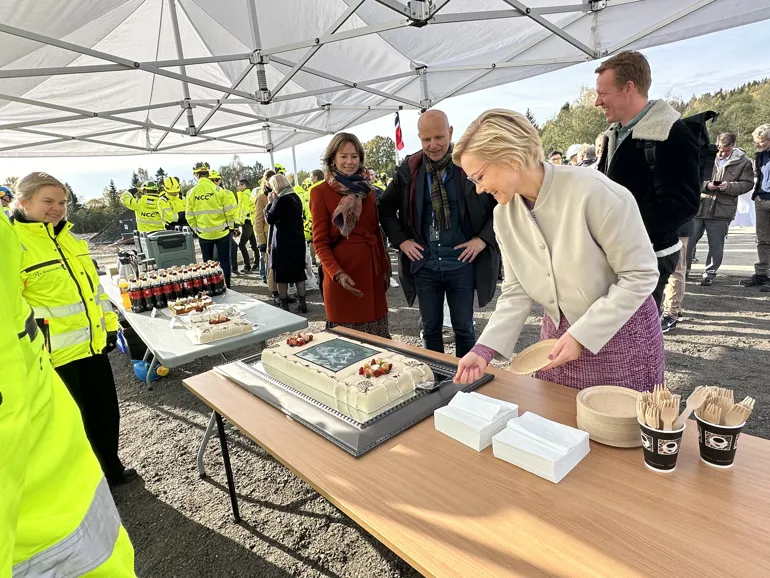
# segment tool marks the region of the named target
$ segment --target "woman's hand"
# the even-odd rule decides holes
[[[340,271],[335,275],[334,280],[342,286],[346,290],[352,294],[358,297],[363,297],[363,292],[355,288],[355,283],[351,277],[342,271]]]
[[[583,351],[583,347],[569,332],[565,332],[558,340],[548,357],[553,361],[542,371],[546,371],[576,360],[580,357]]]
[[[459,361],[457,373],[454,378],[454,382],[460,384],[469,384],[481,378],[485,371],[488,365],[487,361],[482,357],[473,352],[469,352]]]

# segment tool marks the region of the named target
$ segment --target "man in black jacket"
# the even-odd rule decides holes
[[[474,186],[451,160],[451,145],[452,129],[445,114],[437,110],[429,110],[422,115],[418,123],[418,131],[423,151],[406,157],[378,202],[381,225],[392,245],[399,248],[399,277],[410,307],[418,297],[423,327],[423,344],[426,349],[443,352],[443,305],[445,295],[449,306],[458,357],[464,356],[474,346],[473,305],[474,291],[478,293],[479,306],[485,306],[494,296],[500,263],[500,255],[494,234],[492,213],[496,203],[490,195],[477,195]]]
[[[651,83],[651,71],[646,59],[640,52],[624,51],[607,60],[597,69],[597,94],[596,106],[602,107],[608,121],[613,123],[605,135],[602,155],[598,168],[611,179],[629,189],[636,199],[649,237],[658,258],[659,281],[653,295],[659,308],[668,278],[677,266],[682,245],[678,235],[679,228],[695,216],[699,206],[701,180],[699,164],[699,151],[695,135],[680,119],[680,114],[663,100],[652,101],[647,98]]]

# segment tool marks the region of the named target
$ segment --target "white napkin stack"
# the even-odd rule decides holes
[[[518,405],[486,396],[475,392],[467,393],[460,391],[453,398],[447,406],[437,409],[434,413],[434,423],[437,430],[478,451],[485,449],[491,445],[493,436],[504,429],[508,420],[518,415]]]
[[[589,452],[589,433],[551,421],[527,411],[520,417],[511,419],[505,428],[493,438],[493,452],[496,457],[518,466],[527,471],[556,483],[562,480]]]

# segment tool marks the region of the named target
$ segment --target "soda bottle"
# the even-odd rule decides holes
[[[173,299],[181,299],[183,296],[182,286],[179,269],[173,271],[172,278],[172,295]]]
[[[218,295],[223,295],[226,291],[226,287],[223,270],[222,271],[221,265],[218,263],[215,265],[217,274],[217,281]]]
[[[146,276],[142,276],[141,281],[143,301],[143,311],[151,311],[153,304],[154,299],[152,289],[149,281]]]
[[[129,293],[131,304],[131,311],[135,313],[141,313],[144,311],[143,302],[143,298],[141,288],[135,277],[131,277],[129,285]]]
[[[193,270],[193,277],[192,281],[195,294],[196,295],[201,292],[203,289],[202,274],[200,269],[197,265]]]
[[[182,297],[186,298],[191,296],[192,291],[192,287],[190,281],[189,273],[187,269],[183,269],[180,274],[181,279],[182,293]]]
[[[201,267],[201,274],[202,280],[203,292],[209,295],[213,295],[211,288],[209,267],[205,263]]]
[[[160,281],[162,292],[163,297],[166,307],[172,299],[171,283],[169,278],[165,270],[162,270],[160,274]]]
[[[152,306],[158,309],[163,308],[162,290],[157,277],[154,273],[150,277],[150,284],[152,291]]]

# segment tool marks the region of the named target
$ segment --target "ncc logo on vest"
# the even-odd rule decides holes
[[[201,201],[205,201],[208,200],[214,196],[214,193],[205,193],[197,195],[196,194],[196,198]]]

